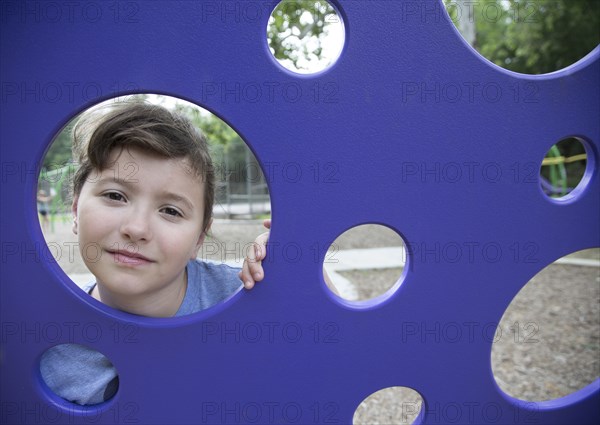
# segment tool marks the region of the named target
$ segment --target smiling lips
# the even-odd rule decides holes
[[[120,263],[124,265],[129,265],[133,266],[149,264],[155,262],[140,254],[131,252],[126,250],[117,250],[115,251],[107,251],[112,256],[115,263]]]

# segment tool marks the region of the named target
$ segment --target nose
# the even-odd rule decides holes
[[[121,224],[120,231],[123,236],[128,240],[134,242],[139,242],[148,241],[152,238],[152,234],[149,215],[145,212],[138,209],[133,209],[124,214]]]

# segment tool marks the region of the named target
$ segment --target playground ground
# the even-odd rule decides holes
[[[511,396],[530,401],[549,400],[567,395],[585,386],[600,376],[600,266],[600,250],[589,250],[570,257],[584,257],[583,265],[565,264],[553,264],[542,271],[523,289],[507,310],[499,326],[502,334],[494,344],[492,352],[493,371],[499,386]],[[395,388],[372,395],[360,405],[355,416],[355,424],[388,424],[411,423],[420,407],[420,396],[408,388]],[[264,230],[261,221],[239,221],[215,220],[212,237],[208,239],[201,255],[215,261],[233,261],[236,253],[243,252],[243,247]],[[400,276],[401,268],[392,264],[387,266],[379,264],[372,269],[338,270],[337,274],[351,283],[351,291],[360,298],[368,298],[386,288]],[[339,240],[339,251],[350,253],[357,248],[390,248],[397,242],[377,227],[359,229],[357,234]],[[76,279],[85,280],[89,278],[88,271],[78,254],[69,260],[68,255],[62,255],[58,262],[65,272]],[[76,241],[69,223],[56,222],[53,231],[46,232],[47,241],[61,246]]]

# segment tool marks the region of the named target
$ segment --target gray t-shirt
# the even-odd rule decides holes
[[[41,358],[40,369],[43,380],[54,393],[66,400],[82,405],[98,404],[111,398],[115,393],[118,387],[118,378],[117,371],[108,358],[96,350],[77,344],[61,344],[48,349]],[[207,263],[197,260],[190,260],[187,265],[187,289],[183,300],[175,316],[183,316],[203,310],[227,298],[241,288],[241,282],[238,277],[239,269],[222,264]],[[83,288],[89,294],[96,283],[92,283]]]

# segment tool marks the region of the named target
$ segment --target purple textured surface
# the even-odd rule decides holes
[[[335,1],[345,23],[345,49],[333,68],[312,76],[300,76],[286,71],[271,58],[265,39],[267,19],[276,2],[126,1],[79,3],[71,9],[58,1],[60,16],[37,1],[24,13],[20,2],[4,2],[1,33],[2,282],[1,287],[2,349],[0,353],[2,423],[141,423],[145,424],[226,423],[351,423],[356,406],[371,393],[390,386],[407,386],[419,392],[425,401],[423,423],[446,423],[435,406],[462,406],[461,423],[596,423],[600,418],[599,381],[566,398],[540,403],[523,402],[503,394],[494,381],[490,363],[491,338],[480,330],[487,324],[498,323],[509,303],[528,280],[554,260],[575,251],[600,245],[600,202],[597,166],[599,142],[599,48],[571,67],[540,77],[515,74],[488,63],[463,41],[439,2]],[[53,137],[72,117],[102,99],[135,92],[175,95],[213,111],[239,132],[261,162],[270,187],[273,212],[272,248],[264,282],[251,292],[240,292],[221,306],[184,318],[165,320],[136,317],[110,309],[80,294],[47,252],[35,209],[37,169]],[[326,248],[344,231],[362,223],[380,223],[396,230],[410,246],[403,284],[377,300],[361,304],[340,301],[325,289],[321,269]],[[49,395],[38,374],[40,354],[56,343],[82,343],[106,353],[120,372],[120,388],[113,400],[96,407],[80,408]],[[584,183],[563,201],[551,201],[542,193],[537,176],[540,162],[551,145],[568,136],[582,137],[589,155]],[[457,323],[464,333],[458,338],[439,338],[441,326]],[[453,243],[463,248],[462,258],[442,251]],[[288,163],[302,171],[301,177],[281,174]]]

